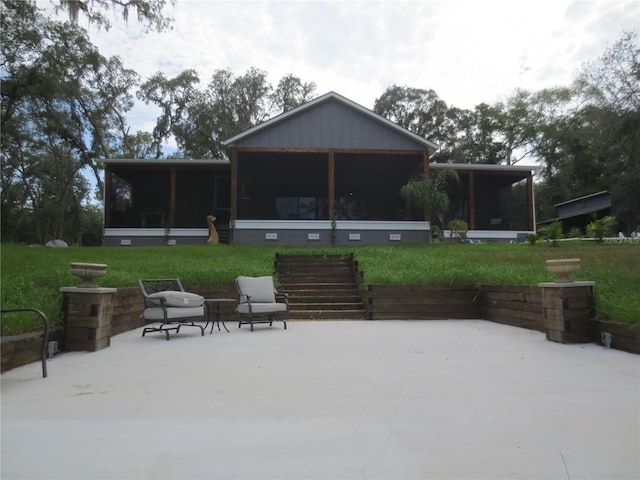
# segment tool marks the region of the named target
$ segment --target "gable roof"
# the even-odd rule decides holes
[[[408,148],[427,149],[432,154],[439,147],[434,143],[414,133],[362,106],[334,92],[330,92],[246,130],[222,142],[225,147],[241,144],[255,146],[256,141],[260,145],[273,141],[276,135],[269,138],[269,133],[274,133],[278,128],[288,126],[288,132],[277,132],[278,141],[289,142],[289,146],[308,147],[328,146],[313,144],[321,141],[320,136],[324,133],[323,141],[327,142],[327,136],[333,134],[332,142],[341,142],[340,146],[347,148],[383,148],[375,143],[387,141],[394,148]],[[355,122],[367,132],[344,131],[346,126],[352,126]],[[336,118],[328,118],[326,114],[335,116],[338,111],[346,123],[339,125],[335,123]],[[306,118],[311,121],[301,126],[297,119]],[[322,111],[331,105],[336,106],[330,111]],[[359,146],[351,142],[361,142]],[[297,120],[294,126],[293,119]]]

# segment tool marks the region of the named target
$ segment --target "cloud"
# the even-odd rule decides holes
[[[471,108],[482,102],[491,103],[519,88],[535,90],[556,86],[569,86],[577,70],[586,62],[594,60],[626,30],[637,29],[640,22],[640,2],[620,0],[487,1],[467,0],[388,1],[233,1],[178,0],[174,9],[175,27],[173,32],[142,34],[133,19],[128,26],[116,20],[111,30],[90,33],[104,55],[119,55],[127,67],[135,70],[145,79],[159,71],[171,78],[186,69],[195,69],[204,83],[208,83],[215,69],[230,68],[237,76],[254,66],[266,71],[272,84],[291,72],[305,81],[316,81],[318,95],[333,90],[369,108],[386,88],[394,84],[433,90],[452,107]]]

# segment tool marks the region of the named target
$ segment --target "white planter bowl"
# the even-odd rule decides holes
[[[573,281],[569,278],[569,274],[573,273],[579,270],[581,260],[576,258],[570,259],[554,259],[546,261],[546,267],[549,272],[557,275],[556,283],[568,283]]]
[[[107,266],[106,264],[83,263],[79,262],[71,262],[71,274],[82,279],[82,283],[77,287],[84,288],[98,288],[98,286],[95,282],[95,279],[105,275]]]

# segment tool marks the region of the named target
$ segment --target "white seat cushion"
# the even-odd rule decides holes
[[[272,277],[268,276],[256,277],[251,277],[241,276],[237,278],[237,283],[240,293],[245,295],[249,295],[251,303],[275,303],[275,289]],[[241,302],[246,299],[241,298]]]
[[[171,320],[174,319],[186,318],[201,317],[204,319],[204,306],[198,306],[196,307],[170,307],[166,308],[167,312],[167,319]],[[144,311],[144,318],[147,320],[164,320],[163,308],[146,308]]]
[[[168,307],[191,307],[202,306],[204,302],[204,297],[194,293],[179,291],[161,291],[148,295],[148,297],[153,299],[160,298],[164,298]]]
[[[252,313],[266,313],[287,312],[287,305],[284,303],[255,303],[251,301]],[[249,307],[248,303],[242,303],[238,305],[237,310],[240,313],[249,313]]]

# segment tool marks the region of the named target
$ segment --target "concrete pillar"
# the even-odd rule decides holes
[[[63,287],[59,289],[63,294],[63,312],[66,324],[65,333],[65,351],[96,351],[110,346],[111,328],[111,322],[113,311],[113,298],[118,289],[101,287],[93,288],[71,287]]]

